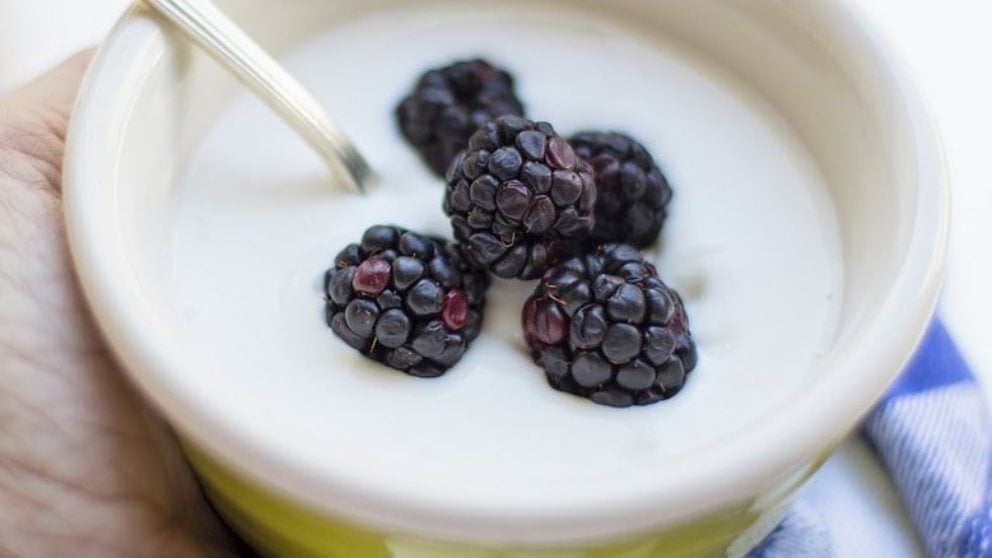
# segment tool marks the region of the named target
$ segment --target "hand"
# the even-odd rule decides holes
[[[61,161],[69,111],[92,53],[83,53],[0,102],[0,556],[196,557],[234,555],[237,551],[232,538],[206,502],[172,434],[128,384],[96,330],[73,276],[65,240],[61,199]]]

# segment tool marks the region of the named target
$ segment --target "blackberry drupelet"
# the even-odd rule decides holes
[[[508,114],[523,115],[524,109],[514,91],[514,80],[509,73],[483,60],[477,59],[457,62],[442,68],[430,70],[421,76],[414,91],[400,103],[396,110],[399,126],[404,135],[418,150],[426,162],[438,175],[443,176],[454,157],[465,148],[472,133],[492,118]]]
[[[592,165],[596,173],[597,195],[595,210],[595,226],[590,238],[593,243],[614,242],[628,243],[641,248],[652,244],[658,237],[667,215],[667,207],[672,195],[670,185],[650,154],[641,144],[628,136],[615,132],[581,132],[571,137],[570,141],[578,155]]]
[[[455,239],[461,243],[467,260],[480,269],[487,269],[501,278],[533,279],[539,277],[548,266],[577,251],[592,229],[596,189],[591,167],[577,156],[571,145],[546,122],[534,122],[518,116],[504,116],[487,123],[471,136],[467,150],[458,155],[448,170],[443,209],[451,218]]]
[[[545,371],[549,384],[556,389],[588,398],[597,403],[617,407],[650,404],[673,396],[683,387],[687,374],[696,366],[697,354],[682,299],[662,282],[653,265],[645,261],[635,247],[622,244],[605,244],[594,253],[572,258],[548,270],[523,308],[522,321],[525,338],[535,360]]]
[[[411,232],[395,226],[373,226],[364,233],[361,243],[348,245],[335,257],[335,265],[325,275],[326,319],[331,329],[345,342],[368,357],[417,377],[437,377],[459,361],[469,344],[480,334],[486,291],[489,285],[488,276],[475,270],[466,264],[457,246],[440,239]]]

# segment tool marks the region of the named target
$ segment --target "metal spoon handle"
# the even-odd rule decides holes
[[[354,190],[364,194],[365,186],[372,176],[371,168],[349,139],[337,128],[317,101],[262,48],[208,0],[141,0],[177,26],[279,114],[321,155],[334,171],[342,171]]]

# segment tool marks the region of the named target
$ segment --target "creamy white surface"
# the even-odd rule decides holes
[[[368,17],[334,29],[294,51],[284,62],[307,84],[371,160],[382,179],[365,198],[343,194],[326,184],[320,161],[254,98],[239,97],[210,130],[178,188],[169,283],[177,324],[202,370],[202,388],[216,394],[218,411],[233,417],[249,435],[311,467],[345,472],[372,484],[401,491],[457,494],[464,501],[485,502],[516,488],[540,495],[543,488],[650,469],[664,475],[665,462],[743,430],[776,408],[815,374],[832,337],[841,290],[840,247],[829,196],[812,160],[776,117],[732,81],[669,45],[578,17],[568,22],[531,12],[527,24],[497,10],[471,16],[420,10]],[[511,68],[530,116],[552,122],[564,134],[591,127],[625,130],[643,141],[659,160],[676,192],[661,247],[653,254],[666,281],[684,294],[702,359],[679,397],[645,408],[613,410],[550,389],[525,352],[519,330],[519,308],[533,285],[501,282],[491,291],[485,331],[458,366],[438,380],[416,380],[361,357],[338,340],[323,322],[321,280],[335,253],[373,223],[394,223],[430,233],[450,235],[439,205],[444,186],[423,167],[395,129],[393,107],[423,68],[478,53]]]

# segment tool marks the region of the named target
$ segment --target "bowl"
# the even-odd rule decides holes
[[[137,386],[175,428],[211,499],[237,532],[272,556],[429,556],[610,557],[743,555],[779,522],[793,496],[878,399],[914,350],[932,313],[941,275],[947,226],[947,194],[939,149],[921,98],[879,37],[844,2],[598,2],[418,3],[407,1],[221,1],[219,5],[309,84],[381,172],[381,182],[365,202],[342,197],[321,173],[319,161],[212,61],[139,5],[123,17],[97,55],[78,101],[69,132],[64,173],[68,233],[82,287],[103,334]],[[400,90],[422,69],[470,46],[520,68],[521,86],[541,115],[571,128],[596,124],[592,112],[647,139],[676,185],[676,207],[656,256],[688,301],[702,357],[683,394],[650,410],[606,411],[537,387],[543,381],[509,337],[498,354],[491,336],[442,381],[431,384],[370,372],[367,363],[339,351],[320,319],[319,278],[337,247],[389,199],[402,208],[434,207],[429,176],[395,138],[388,114]],[[767,370],[750,364],[734,371],[735,354],[789,353],[790,331],[813,324],[808,360],[793,361],[769,354]],[[439,444],[465,444],[462,469],[406,442],[433,439],[415,429],[430,426]],[[598,458],[585,476],[553,469],[558,455]],[[520,305],[493,303],[494,330],[507,331]],[[542,44],[559,29],[587,58]],[[656,81],[651,98],[623,80],[597,81],[597,75]],[[479,469],[523,476],[532,482],[480,480]],[[491,424],[511,420],[524,452],[508,452],[518,441]],[[361,113],[374,100],[384,117],[362,127]],[[718,248],[739,238],[745,248],[731,261]],[[527,287],[500,284],[499,297],[523,296]],[[550,75],[568,95],[532,86]],[[587,110],[607,90],[617,102]],[[604,451],[588,454],[582,440],[590,440]],[[393,34],[364,33],[373,22]]]

